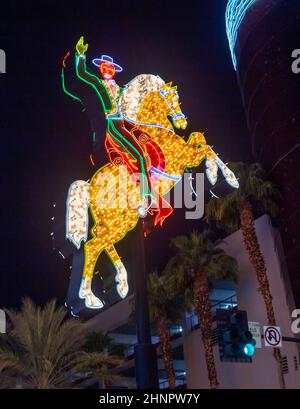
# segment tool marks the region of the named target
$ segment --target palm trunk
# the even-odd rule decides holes
[[[212,340],[211,336],[212,320],[211,305],[209,295],[209,290],[207,278],[205,274],[199,270],[196,274],[194,282],[194,292],[195,306],[198,317],[199,324],[201,332],[202,340],[205,354],[208,376],[210,383],[210,387],[213,389],[217,389],[219,385],[217,378],[217,374],[215,365]]]
[[[176,378],[173,365],[172,349],[170,335],[167,326],[167,322],[166,324],[167,319],[166,315],[164,311],[159,314],[157,321],[158,335],[160,340],[160,344],[162,355],[163,360],[169,386],[172,390],[176,388]]]
[[[103,389],[104,390],[106,389],[106,385],[104,377],[101,377],[99,381],[99,389]]]
[[[105,378],[104,383],[104,389],[112,389],[112,382],[110,380],[106,380]]]
[[[262,294],[266,308],[268,323],[269,325],[276,326],[276,322],[275,317],[272,300],[266,268],[263,256],[261,252],[256,233],[252,209],[251,204],[246,200],[239,203],[240,225],[243,237],[243,240],[251,262],[256,274],[257,280],[259,284],[259,288]],[[280,349],[274,347],[273,354],[277,363],[280,387],[285,390],[285,381],[282,369],[282,359]]]

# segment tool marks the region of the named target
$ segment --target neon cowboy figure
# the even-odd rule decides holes
[[[142,202],[137,209],[140,217],[145,217],[152,201],[150,176],[148,171],[149,165],[146,161],[146,156],[143,148],[137,139],[133,134],[126,129],[124,120],[118,109],[118,100],[121,94],[121,89],[117,84],[114,79],[115,74],[122,71],[122,67],[114,62],[110,56],[102,55],[101,58],[96,58],[91,62],[99,68],[102,79],[88,72],[86,68],[86,58],[85,54],[88,48],[88,44],[84,44],[83,35],[79,40],[76,46],[76,73],[79,78],[94,88],[100,100],[106,117],[107,125],[107,134],[138,163],[138,170],[142,176],[140,183]]]

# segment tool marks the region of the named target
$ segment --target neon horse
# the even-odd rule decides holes
[[[81,285],[79,291],[79,297],[84,300],[86,307],[98,309],[103,308],[105,302],[94,295],[91,289],[91,285],[95,267],[98,258],[104,250],[109,256],[115,268],[116,290],[121,298],[125,298],[128,293],[127,271],[115,247],[116,243],[126,236],[129,231],[135,228],[139,220],[139,216],[136,210],[136,205],[141,199],[140,188],[125,165],[122,157],[115,151],[116,155],[113,161],[104,165],[93,176],[90,182],[82,181],[75,181],[70,187],[67,202],[67,237],[78,249],[84,241],[85,261]],[[140,131],[140,143],[148,143],[149,139],[158,145],[164,156],[164,167],[162,171],[159,167],[151,169],[151,178],[154,189],[164,195],[172,189],[178,181],[182,178],[185,168],[198,167],[206,158],[206,174],[211,184],[216,184],[219,168],[227,181],[233,188],[238,188],[239,184],[234,174],[221,160],[207,143],[203,134],[199,132],[191,133],[187,141],[175,133],[174,127],[167,117],[171,116],[176,123],[177,129],[181,121],[186,121],[180,107],[177,89],[170,83],[166,84],[159,76],[142,74],[134,78],[125,88],[119,101],[120,111],[124,118],[134,127]],[[90,209],[94,224],[91,230],[92,238],[87,241],[89,227],[88,222],[88,213]],[[165,217],[170,214],[172,209],[165,200],[165,207],[170,210],[166,212]],[[111,145],[106,150],[114,149]],[[160,225],[164,220],[160,219]]]

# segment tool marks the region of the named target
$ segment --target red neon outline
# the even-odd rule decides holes
[[[68,51],[66,55],[64,57],[62,61],[62,64],[63,68],[66,68],[66,60],[69,56],[71,52],[72,51]]]
[[[89,157],[90,161],[91,162],[93,166],[95,166],[95,162],[93,161],[92,152]]]
[[[138,171],[137,161],[132,158],[130,158],[129,154],[122,149],[113,139],[107,131],[106,135],[105,146],[109,159],[111,163],[114,163],[114,159],[118,157],[122,159],[124,165],[128,167],[127,168],[130,173],[134,173]]]

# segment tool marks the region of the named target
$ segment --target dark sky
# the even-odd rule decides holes
[[[92,148],[91,134],[87,116],[80,105],[73,102],[62,91],[60,83],[61,60],[68,50],[73,49],[81,34],[89,44],[88,57],[95,58],[106,52],[125,68],[117,79],[121,86],[140,73],[158,74],[165,80],[177,84],[183,111],[189,119],[188,133],[196,130],[205,131],[208,142],[213,145],[225,161],[250,160],[250,148],[238,85],[232,65],[226,36],[224,16],[226,0],[170,1],[145,0],[140,1],[85,2],[37,1],[36,3],[11,1],[1,5],[0,28],[0,48],[5,50],[7,58],[7,74],[0,74],[1,113],[0,117],[2,186],[1,219],[0,306],[17,306],[24,295],[28,295],[38,302],[43,302],[49,298],[56,297],[63,303],[67,288],[66,267],[62,259],[53,251],[50,235],[51,229],[52,203],[63,203],[69,185],[73,180],[89,178],[94,170],[89,165],[88,158]],[[154,233],[149,240],[149,253],[158,247],[151,243],[162,243],[166,246],[170,236],[198,226],[199,222],[187,223],[177,215],[173,215],[164,231]]]

